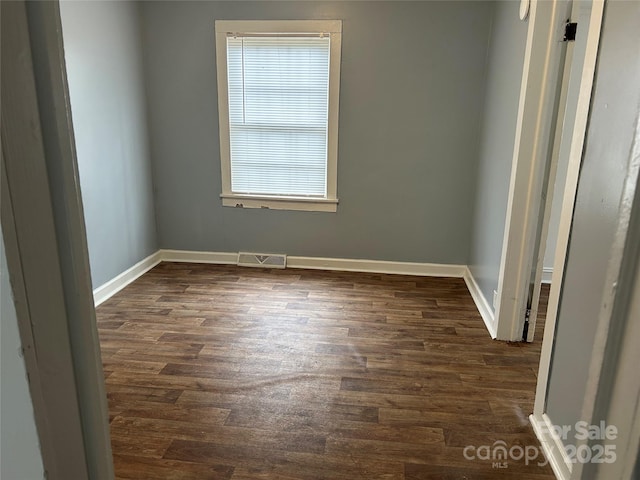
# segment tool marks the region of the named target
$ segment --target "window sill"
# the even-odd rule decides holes
[[[283,210],[314,211],[329,212],[337,212],[338,199],[322,199],[302,197],[287,197],[259,196],[235,194],[221,194],[223,206],[241,208],[257,208]]]

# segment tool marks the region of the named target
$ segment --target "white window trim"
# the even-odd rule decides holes
[[[342,20],[236,21],[230,20],[215,20],[219,125],[222,184],[221,198],[223,206],[254,208],[336,212],[338,203],[337,192],[337,167],[339,100],[341,42]],[[330,35],[329,86],[328,132],[327,145],[327,198],[236,194],[231,191],[230,144],[226,35],[233,32],[252,33],[324,33]]]

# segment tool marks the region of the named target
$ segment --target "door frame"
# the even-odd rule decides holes
[[[640,467],[636,460],[640,441],[640,377],[636,374],[640,355],[636,343],[640,329],[640,221],[640,114],[637,110],[632,127],[632,142],[628,163],[625,167],[626,177],[619,205],[617,226],[604,275],[605,279],[597,327],[589,361],[588,379],[579,417],[588,424],[595,425],[601,421],[617,427],[617,436],[611,444],[615,446],[615,461],[601,463],[573,462],[562,454],[565,450],[561,439],[551,433],[553,426],[545,411],[547,397],[549,368],[555,335],[555,321],[546,325],[533,415],[530,419],[554,470],[558,478],[632,478],[634,470]],[[587,54],[583,71],[578,114],[586,126],[589,111],[596,65],[598,52],[601,31],[598,27],[597,34],[587,40]],[[549,304],[556,315],[563,282],[564,264],[568,242],[559,243],[565,252],[556,251],[552,289]],[[565,191],[561,215],[560,240],[569,236],[575,201],[575,191]],[[587,130],[574,132],[569,160],[577,180]],[[593,4],[591,23],[602,24],[604,4],[600,1]],[[608,443],[601,440],[582,439],[575,443],[576,448]],[[558,266],[562,269],[556,278],[555,270]]]
[[[85,227],[67,84],[59,6],[58,2],[27,2],[20,0],[0,3],[2,66],[1,138],[2,142],[1,195],[2,232],[5,242],[8,267],[45,474],[49,480],[84,479],[110,480],[114,477],[109,432],[106,393],[95,318]]]
[[[604,0],[594,0],[592,8],[584,61],[582,71],[573,133],[569,155],[567,177],[562,204],[550,291],[539,368],[534,409],[534,416],[541,416],[544,412],[548,383],[549,368],[550,368],[559,302],[563,280],[571,226],[586,133],[596,67],[604,9]]]
[[[553,140],[557,98],[565,46],[563,42],[565,20],[569,19],[571,1],[560,0],[544,1],[532,1],[524,62],[520,99],[516,127],[516,132],[500,270],[498,282],[495,322],[495,331],[497,340],[522,341],[530,278],[536,240],[537,221],[540,214],[540,201],[544,184],[544,170]]]

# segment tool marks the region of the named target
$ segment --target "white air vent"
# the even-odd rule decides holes
[[[276,254],[269,254],[247,253],[240,252],[238,255],[238,259],[237,266],[270,268],[279,268],[284,269],[286,266],[286,255]]]

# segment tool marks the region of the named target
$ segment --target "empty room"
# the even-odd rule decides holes
[[[640,383],[632,368],[640,359],[631,339],[638,333],[640,198],[637,194],[640,3],[633,1],[349,1],[90,1],[2,2],[2,362],[2,479],[232,479],[632,479],[638,472]]]

